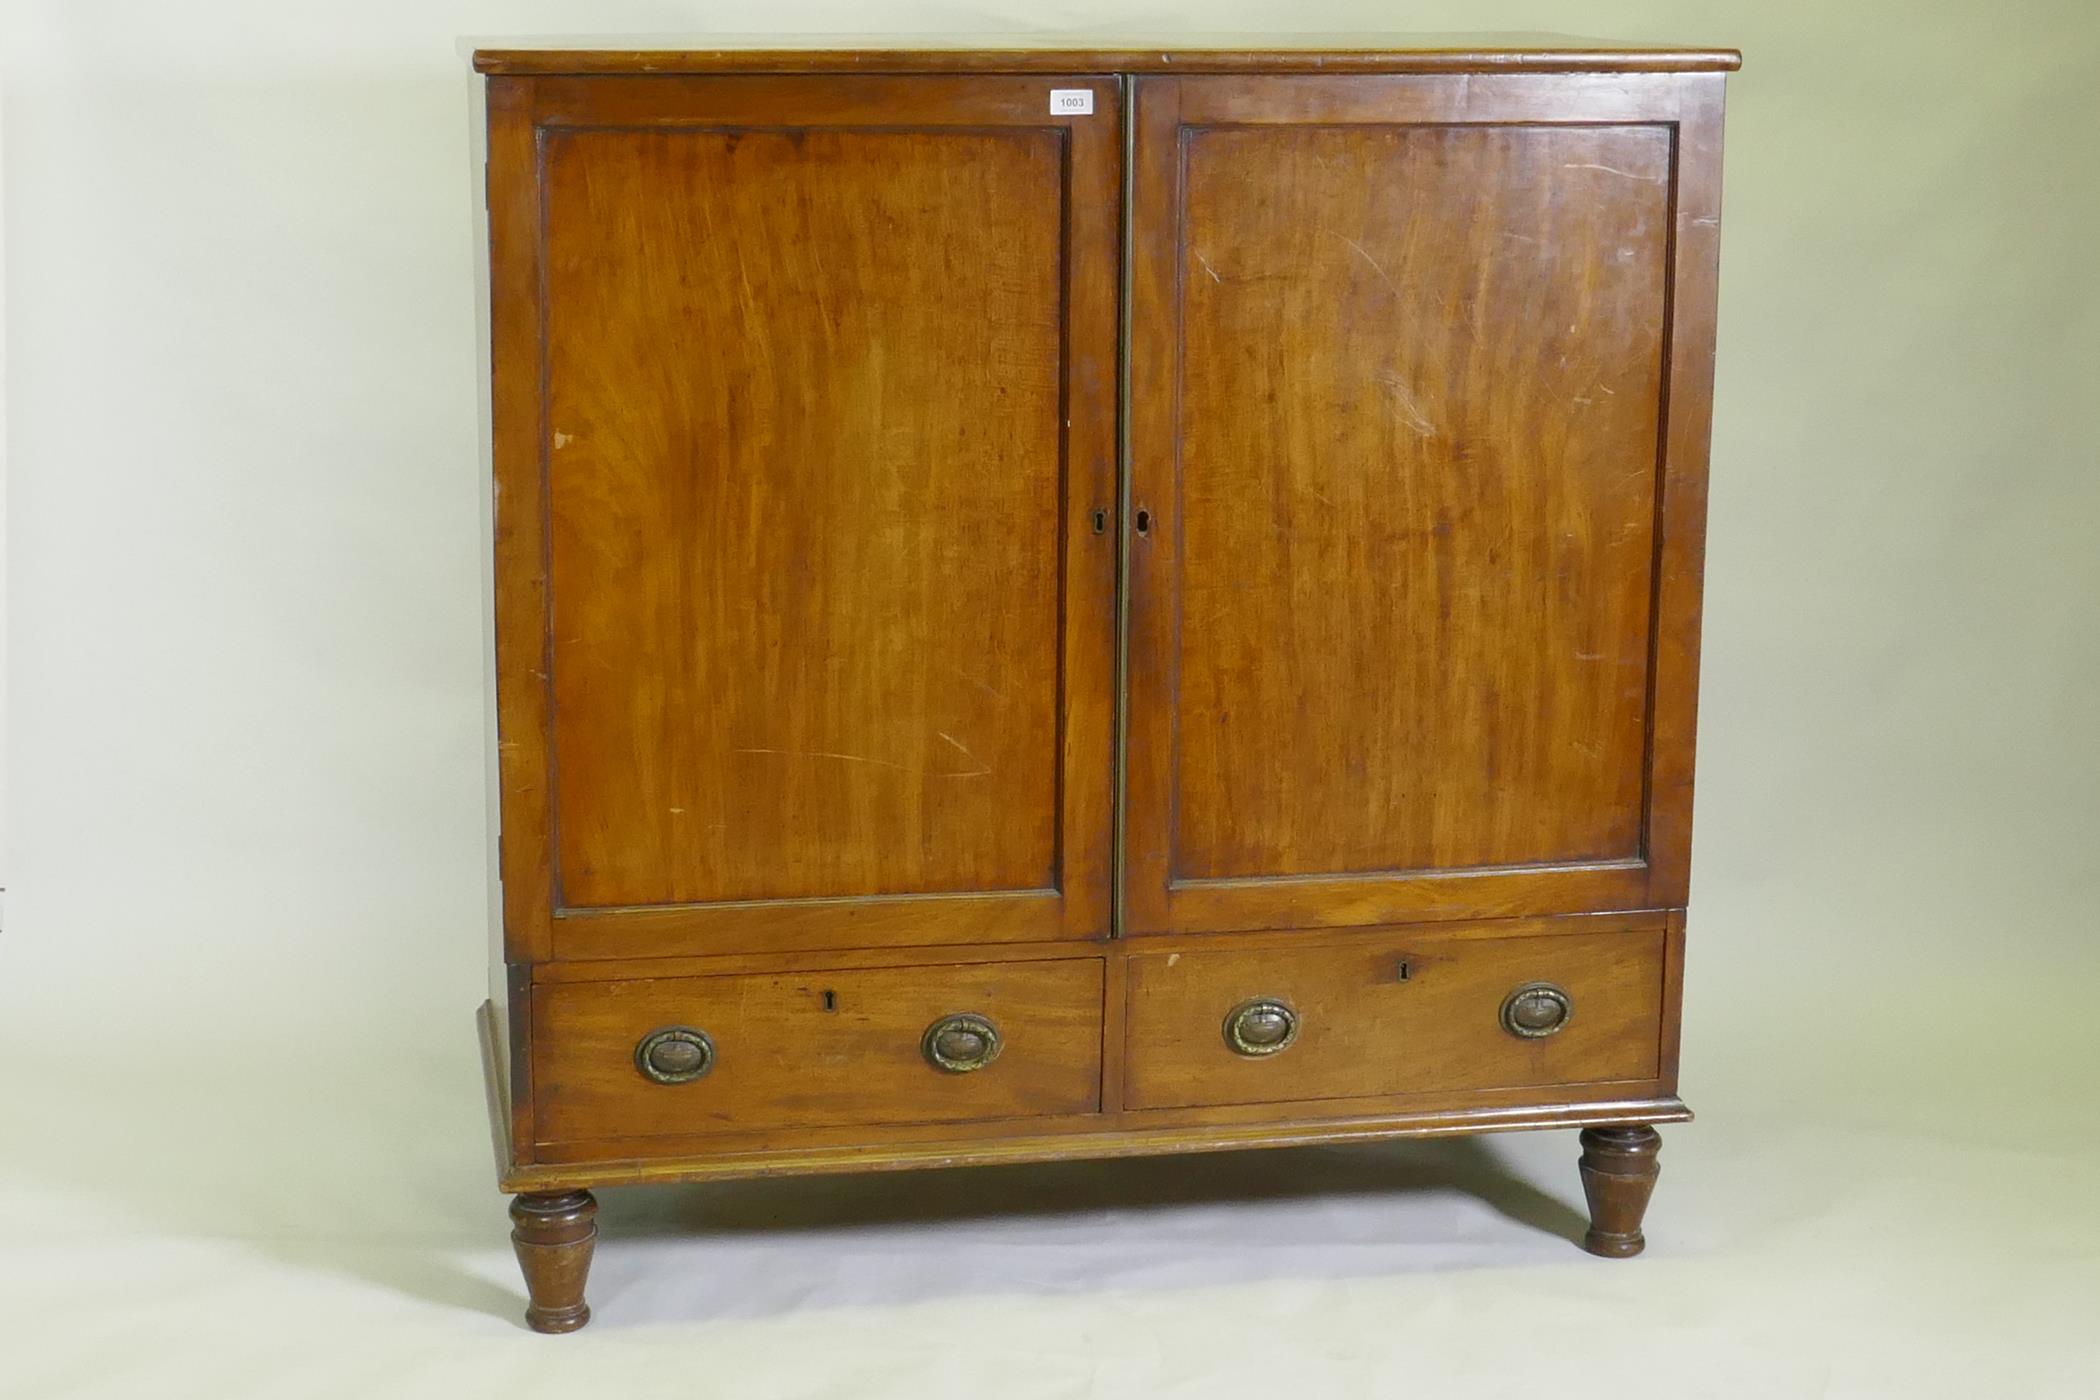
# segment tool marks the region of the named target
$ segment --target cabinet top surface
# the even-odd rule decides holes
[[[1150,73],[1727,72],[1739,68],[1742,56],[1734,49],[1613,44],[1554,35],[1417,35],[1383,34],[1266,36],[1179,36],[1149,44],[1141,36],[1108,36],[1089,43],[1058,35],[1005,35],[976,38],[905,36],[794,36],[776,39],[741,36],[737,45],[701,40],[624,41],[571,39],[522,41],[515,46],[472,47],[472,66],[481,73],[521,75],[613,75],[741,73]]]

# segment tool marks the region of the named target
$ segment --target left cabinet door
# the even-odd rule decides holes
[[[1099,937],[1108,933],[1113,723],[1116,308],[1121,156],[1118,83],[1110,77],[493,77],[488,92],[498,718],[506,949],[511,961]],[[1088,92],[1090,113],[1053,115],[1052,90]]]

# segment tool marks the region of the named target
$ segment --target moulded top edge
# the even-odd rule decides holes
[[[1543,72],[1548,73],[1730,72],[1740,68],[1741,54],[1732,49],[1609,47],[1056,48],[994,47],[714,48],[652,49],[572,48],[485,48],[473,50],[473,67],[481,73],[507,75],[618,75],[850,73],[1161,73],[1226,74]]]

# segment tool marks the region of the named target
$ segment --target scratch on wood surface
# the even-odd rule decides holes
[[[1340,234],[1331,234],[1348,246],[1367,263],[1369,264],[1395,296],[1400,296],[1400,290],[1381,263],[1374,257],[1357,241]]]
[[[1564,169],[1595,170],[1645,182],[1661,183],[1662,179],[1660,175],[1643,174],[1599,163],[1564,163]]]
[[[988,776],[993,772],[992,768],[970,750],[967,746],[944,731],[936,731],[939,738],[978,767],[965,771],[942,772],[934,775],[943,778],[970,778]]]
[[[979,678],[952,666],[946,666],[949,673],[963,680],[999,700],[1005,701],[1009,698],[1006,694]]]
[[[905,765],[882,759],[834,751],[783,750],[772,748],[738,748],[730,751],[735,754],[768,755],[797,758],[827,759],[880,766],[906,772],[910,771]]]
[[[1388,370],[1378,377],[1394,398],[1410,428],[1424,438],[1436,436],[1436,428],[1422,413],[1408,387],[1395,371]]]
[[[575,440],[573,435],[567,434],[556,430],[552,436],[553,446],[557,451],[564,448],[571,442]]]
[[[1200,251],[1191,250],[1193,255],[1214,282],[1222,284],[1222,278]]]

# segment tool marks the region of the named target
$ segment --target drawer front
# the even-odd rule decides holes
[[[1103,969],[1098,959],[1057,960],[555,984],[534,988],[532,1045],[538,1139],[543,1142],[880,1123],[919,1123],[1093,1112],[1099,1107]],[[928,1040],[933,1026],[944,1021],[947,1034]],[[995,1042],[989,1062],[969,1067]]]
[[[1126,1104],[1133,1110],[1652,1079],[1659,1073],[1665,933],[1658,930],[1492,939],[1401,933],[1320,946],[1271,946],[1132,956],[1128,978]]]

